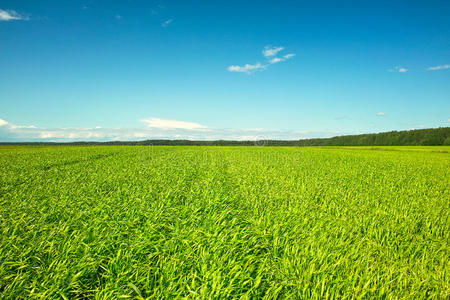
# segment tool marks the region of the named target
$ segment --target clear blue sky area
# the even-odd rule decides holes
[[[450,1],[156,1],[60,1],[0,0],[0,141],[19,140],[89,140],[166,138],[223,138],[244,139],[262,135],[272,138],[293,138],[450,126]]]

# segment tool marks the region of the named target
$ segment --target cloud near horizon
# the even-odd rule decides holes
[[[29,17],[24,15],[22,15],[13,10],[6,10],[0,9],[0,21],[4,21],[23,20],[29,20]]]
[[[180,121],[174,120],[170,120],[155,118],[151,118],[149,119],[142,119],[141,122],[146,123],[149,128],[156,128],[164,130],[184,129],[187,130],[206,130],[207,128],[206,126],[191,122]]]
[[[139,120],[148,126],[137,128],[105,128],[98,126],[91,128],[42,128],[31,125],[27,126],[19,126],[0,119],[0,142],[54,142],[97,141],[101,142],[108,141],[136,141],[158,139],[177,139],[200,140],[248,140],[253,141],[271,139],[292,140],[296,140],[304,138],[325,137],[329,137],[346,133],[337,131],[331,132],[318,132],[291,130],[269,130],[260,128],[244,129],[234,129],[230,128],[218,129],[212,128],[196,123],[155,118]]]
[[[239,72],[249,74],[251,74],[258,70],[264,70],[268,68],[268,66],[276,63],[283,62],[295,56],[295,54],[291,53],[285,55],[280,57],[276,57],[279,52],[284,50],[284,47],[277,47],[265,46],[262,52],[263,55],[267,60],[266,64],[261,64],[263,63],[258,62],[254,64],[246,64],[242,66],[236,65],[231,65],[226,69],[230,72]]]

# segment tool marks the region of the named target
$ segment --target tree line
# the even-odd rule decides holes
[[[340,136],[329,138],[312,139],[298,140],[298,146],[395,146],[409,146],[420,145],[427,146],[450,145],[450,127],[444,127],[442,128],[425,129],[402,131],[395,131],[372,134],[349,135],[345,136]]]

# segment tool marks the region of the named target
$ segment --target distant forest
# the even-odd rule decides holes
[[[208,146],[206,145],[215,146],[409,146],[420,145],[427,146],[450,145],[450,127],[444,127],[442,128],[425,129],[404,131],[395,131],[372,134],[351,135],[328,138],[305,139],[299,140],[271,140],[249,141],[231,141],[227,140],[205,141],[179,140],[156,140],[134,141],[87,142],[70,142],[66,143],[50,142],[6,142],[0,143],[0,145],[163,145]]]
[[[329,138],[311,139],[299,140],[297,143],[298,146],[392,146],[396,145],[401,146],[406,146],[421,145],[425,146],[450,145],[450,127],[446,127],[445,128],[423,129],[417,130],[384,132],[382,133],[340,136]]]

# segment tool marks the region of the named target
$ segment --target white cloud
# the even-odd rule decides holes
[[[285,49],[283,48],[285,47],[277,47],[265,46],[264,50],[262,52],[263,56],[266,57],[270,57],[274,56],[279,52]]]
[[[255,64],[245,64],[244,66],[234,65],[228,66],[227,70],[231,72],[240,72],[248,74],[251,74],[258,70],[262,70],[266,69],[269,65],[285,61],[295,56],[296,55],[292,53],[279,57],[275,57],[280,51],[284,50],[284,47],[272,47],[266,46],[262,52],[263,56],[267,59],[266,65],[259,62]]]
[[[15,129],[30,128],[37,128],[37,127],[33,125],[27,126],[20,126],[16,125],[10,124],[9,125],[11,129]]]
[[[0,126],[3,126],[8,125],[8,122],[2,119],[0,119]]]
[[[22,15],[13,10],[6,10],[0,9],[0,21],[4,21],[21,20],[29,20],[29,17],[24,15]]]
[[[39,133],[39,137],[43,139],[56,138],[58,137],[57,134],[50,132],[49,132],[44,131]],[[69,133],[68,138],[70,135]]]
[[[118,14],[114,17],[119,20],[122,19],[122,16]]]
[[[231,72],[243,72],[249,74],[250,74],[258,70],[264,69],[268,66],[260,64],[259,62],[253,65],[249,64],[245,64],[244,66],[233,65],[228,67],[227,70]]]
[[[147,134],[143,132],[137,132],[133,133],[133,136],[137,138],[143,138],[147,137]]]
[[[283,61],[282,58],[274,57],[276,58],[274,58],[270,60],[269,61],[270,65],[271,64],[277,63]]]
[[[382,116],[380,117],[387,115],[383,112],[379,112],[375,115],[380,116]]]
[[[288,54],[286,55],[285,55],[280,58],[281,57],[276,57],[269,60],[269,63],[272,64],[285,61],[288,59],[289,59],[295,56],[295,54]]]
[[[149,128],[156,128],[166,130],[180,129],[191,130],[203,130],[207,129],[207,127],[199,124],[197,123],[181,121],[174,120],[170,120],[155,118],[151,118],[149,119],[145,119],[141,120],[141,122],[146,123]]]
[[[169,19],[165,21],[161,24],[162,27],[166,27],[173,22],[173,19]]]
[[[437,70],[450,69],[450,64],[447,64],[443,65],[435,66],[427,68],[427,70],[433,71]]]
[[[394,72],[405,73],[409,70],[407,68],[399,66],[398,66],[394,67],[395,68],[389,70],[390,72]]]

